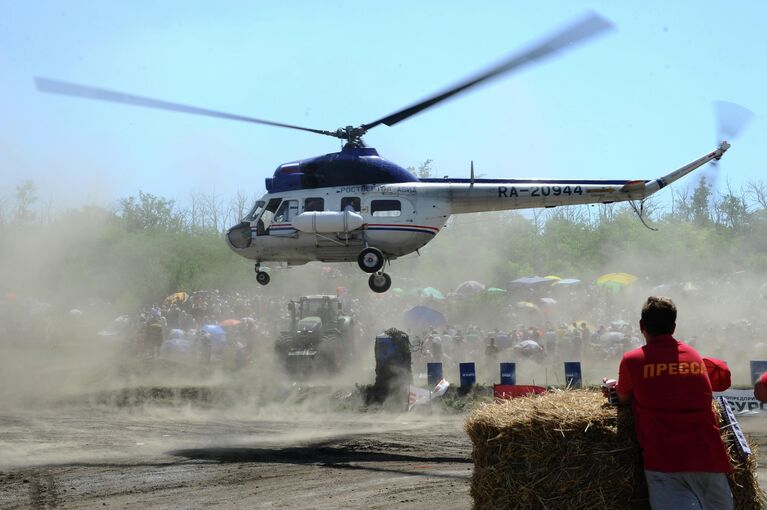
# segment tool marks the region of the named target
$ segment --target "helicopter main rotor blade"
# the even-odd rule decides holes
[[[607,30],[613,27],[612,22],[592,12],[582,19],[534,45],[530,48],[503,61],[491,68],[427,99],[361,127],[366,130],[381,124],[390,126],[417,114],[424,110],[465,90],[536,61],[545,58]]]
[[[337,137],[337,133],[287,124],[195,107],[123,93],[121,92],[45,78],[37,77],[35,81],[39,91],[94,100],[98,100],[178,112],[252,123],[281,127]]]

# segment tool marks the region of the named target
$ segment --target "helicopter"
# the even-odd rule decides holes
[[[597,180],[495,179],[475,178],[472,161],[468,178],[419,178],[404,168],[380,156],[376,150],[364,144],[363,137],[369,130],[381,125],[392,126],[473,87],[564,51],[611,29],[612,23],[595,13],[588,14],[495,65],[417,103],[369,123],[327,131],[217,111],[46,78],[36,78],[38,91],[292,129],[338,138],[345,142],[341,151],[279,165],[272,176],[266,179],[266,192],[239,223],[226,231],[225,241],[236,254],[255,261],[256,281],[264,286],[270,282],[270,275],[260,265],[265,262],[278,262],[291,266],[313,261],[332,262],[356,262],[362,271],[369,274],[368,285],[373,292],[384,293],[391,287],[392,279],[382,268],[391,261],[419,250],[433,239],[455,214],[629,201],[643,222],[641,210],[634,205],[709,162],[719,160],[731,145],[724,140],[714,150],[659,178],[634,180]]]

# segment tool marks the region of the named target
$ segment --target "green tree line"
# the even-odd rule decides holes
[[[740,270],[767,272],[767,184],[761,181],[716,193],[703,178],[689,193],[673,190],[669,207],[661,207],[658,202],[646,201],[643,212],[650,231],[629,205],[576,206],[526,212],[485,213],[453,217],[441,234],[421,251],[424,256],[409,256],[395,262],[391,272],[401,281],[447,288],[466,279],[479,279],[499,287],[512,279],[533,274],[585,277],[615,270],[652,274],[673,281],[698,275]],[[178,290],[214,289],[257,289],[249,263],[230,251],[223,240],[223,229],[238,222],[254,201],[240,192],[228,202],[215,196],[198,195],[184,208],[173,200],[143,192],[121,199],[112,207],[88,205],[54,214],[40,203],[34,183],[26,180],[17,186],[14,194],[0,202],[0,292],[29,293],[63,299],[97,299],[123,309],[154,302]],[[421,175],[431,173],[430,160],[419,167]],[[274,292],[274,283],[258,291]],[[293,285],[301,279],[286,277]],[[348,271],[358,271],[351,263]]]

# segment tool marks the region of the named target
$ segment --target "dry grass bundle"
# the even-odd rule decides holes
[[[734,472],[729,480],[734,500],[734,508],[738,510],[760,510],[767,507],[767,495],[761,490],[755,475],[757,471],[757,455],[756,444],[749,439],[749,445],[753,454],[744,459],[737,449],[735,436],[730,429],[724,429],[722,434]],[[719,411],[717,402],[714,407]]]
[[[485,404],[475,410],[466,423],[466,431],[473,443],[474,471],[471,492],[476,508],[555,509],[603,509],[649,508],[640,452],[635,439],[631,412],[627,408],[616,413],[616,408],[607,405],[601,394],[589,391],[569,390],[515,399],[499,404]],[[733,450],[731,454],[736,471],[732,485],[737,508],[761,508],[762,495],[754,476],[756,467],[754,457],[744,464]]]

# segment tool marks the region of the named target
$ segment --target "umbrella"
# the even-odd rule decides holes
[[[543,284],[550,284],[556,281],[548,277],[532,276],[525,277],[519,278],[510,282],[509,285],[510,287],[529,286],[533,286]]]
[[[495,287],[491,287],[491,288],[486,289],[486,293],[492,295],[500,295],[505,294],[508,292],[504,289],[503,289]]]
[[[535,304],[531,302],[525,301],[521,301],[516,303],[517,307],[522,308],[526,308],[538,311],[540,311],[540,308]]]
[[[179,361],[183,361],[192,354],[193,345],[189,340],[182,338],[174,338],[164,341],[160,350],[160,358]]]
[[[547,275],[543,278],[554,280],[561,280],[562,278],[558,276],[554,275]]]
[[[615,331],[609,331],[604,333],[600,336],[598,338],[599,341],[605,344],[624,342],[623,341],[625,337],[623,333]]]
[[[555,282],[554,281],[554,285],[573,285],[577,284],[581,282],[582,281],[578,279],[569,278],[565,279],[561,279]]]
[[[189,297],[186,292],[177,292],[172,294],[165,298],[163,304],[168,306],[173,304],[185,302]]]
[[[465,296],[477,294],[485,289],[485,285],[479,282],[475,281],[465,281],[459,285],[456,289],[457,294]]]
[[[424,297],[433,299],[438,300],[444,300],[445,296],[437,289],[433,287],[426,287],[420,291],[421,296]]]
[[[544,304],[551,305],[553,305],[557,303],[558,302],[554,299],[549,297],[542,297],[544,298],[540,298],[540,302]]]
[[[544,350],[538,343],[532,340],[526,340],[514,345],[513,349],[525,355],[532,356],[540,353]]]
[[[218,335],[225,335],[225,330],[221,326],[213,324],[206,324],[208,325],[203,325],[200,329],[203,331],[215,336]]]
[[[599,285],[604,285],[611,282],[623,286],[629,285],[637,280],[639,278],[637,276],[627,273],[609,273],[601,276],[597,278],[596,283]]]
[[[437,327],[446,325],[447,321],[445,317],[441,312],[425,306],[416,306],[404,314],[404,320],[406,327],[411,330],[423,329],[430,327]]]
[[[235,319],[227,319],[220,322],[219,321],[219,325],[223,328],[232,327],[239,325],[242,321]]]
[[[639,278],[629,273],[608,273],[597,278],[596,283],[600,286],[609,290],[614,293],[616,293],[626,286],[636,281]]]

